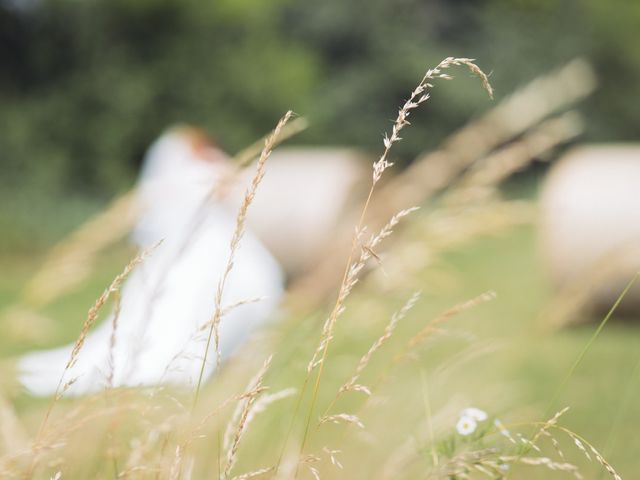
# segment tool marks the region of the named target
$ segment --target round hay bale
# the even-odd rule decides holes
[[[571,291],[582,298],[582,303],[601,312],[610,309],[626,286],[640,269],[640,145],[628,144],[602,144],[574,148],[558,161],[549,174],[541,195],[541,239],[544,262],[555,286],[566,292]],[[640,281],[624,297],[621,306],[626,313],[640,314]]]
[[[355,201],[362,198],[370,179],[369,167],[373,161],[357,149],[334,147],[281,147],[274,151],[268,161],[264,178],[259,187],[254,201],[249,209],[247,220],[250,228],[270,250],[290,277],[302,274],[315,267],[335,239],[338,226]],[[242,200],[244,192],[254,173],[249,167],[228,194],[226,200],[227,205],[235,211]]]

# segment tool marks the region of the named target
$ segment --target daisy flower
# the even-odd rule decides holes
[[[461,416],[456,425],[456,429],[459,434],[463,436],[467,436],[471,434],[476,430],[477,426],[477,421],[473,418],[469,416]]]

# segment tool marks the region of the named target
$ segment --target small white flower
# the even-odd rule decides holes
[[[464,416],[463,414],[460,418],[456,426],[456,430],[460,435],[467,436],[471,434],[475,431],[477,427],[477,423],[475,419],[469,416]]]
[[[484,411],[480,409],[474,407],[470,407],[463,410],[460,415],[462,417],[466,416],[470,417],[479,422],[487,420],[488,414]]]

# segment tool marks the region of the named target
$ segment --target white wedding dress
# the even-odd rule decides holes
[[[172,129],[154,143],[147,154],[138,187],[139,221],[133,232],[133,240],[141,248],[147,248],[162,240],[157,249],[132,272],[122,288],[120,313],[114,330],[113,313],[89,334],[75,364],[64,376],[62,384],[73,381],[64,394],[79,395],[99,391],[108,386],[147,386],[167,383],[192,386],[197,382],[206,348],[207,325],[214,315],[216,290],[229,258],[230,242],[236,223],[235,215],[209,197],[211,189],[229,167],[224,153],[203,142],[203,137],[193,129]],[[220,348],[223,359],[233,353],[257,327],[273,315],[283,292],[283,275],[277,262],[250,231],[245,231],[223,295],[223,308],[241,302],[250,301],[227,311],[220,324]],[[19,379],[30,393],[44,397],[55,393],[73,348],[72,344],[60,348],[26,354],[18,362]],[[216,353],[212,341],[203,378],[208,378],[216,368]]]

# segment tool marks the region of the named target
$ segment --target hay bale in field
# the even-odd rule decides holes
[[[571,150],[559,161],[549,174],[541,196],[541,238],[544,262],[556,287],[583,297],[583,303],[599,312],[608,310],[614,303],[627,284],[640,269],[640,145],[628,144],[603,144],[578,147]],[[640,283],[628,292],[621,305],[626,313],[640,314]]]
[[[309,271],[316,265],[334,239],[339,225],[356,200],[360,200],[370,180],[369,168],[373,160],[368,161],[362,152],[349,148],[327,147],[289,147],[275,150],[269,160],[265,176],[248,214],[248,225],[278,260],[288,275],[293,276]],[[225,198],[227,205],[235,211],[240,203],[254,170],[249,167]]]

